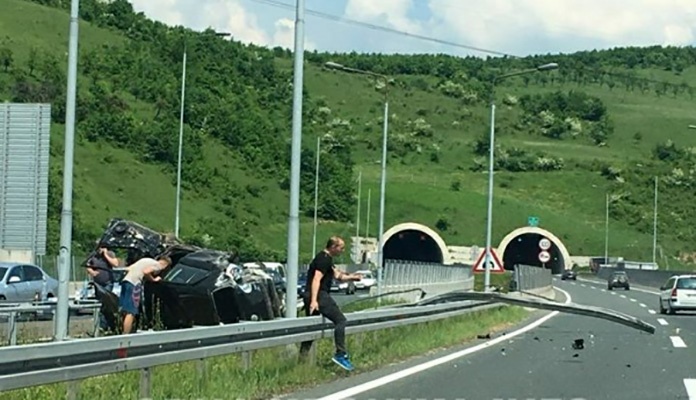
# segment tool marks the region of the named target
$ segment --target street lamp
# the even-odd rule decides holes
[[[317,220],[318,198],[319,169],[320,165],[320,144],[321,138],[317,136],[316,161],[315,175],[314,202],[314,206],[313,237],[312,258],[317,254],[316,250],[317,236]]]
[[[384,94],[384,109],[383,132],[381,171],[380,210],[379,221],[378,268],[377,291],[377,296],[381,295],[382,287],[383,261],[383,240],[384,224],[385,202],[386,180],[387,145],[388,127],[388,90],[389,80],[387,76],[382,74],[348,67],[341,64],[329,61],[325,63],[325,67],[345,72],[363,74],[383,79],[385,85]]]
[[[178,151],[177,176],[175,222],[175,237],[179,238],[180,214],[181,180],[182,153],[183,143],[184,114],[185,92],[186,71],[187,59],[187,52],[186,43],[184,43],[184,49],[182,63],[182,83],[181,90],[180,113],[180,125],[179,134]],[[214,35],[220,37],[226,37],[231,35],[230,33],[220,32],[215,32]]]
[[[498,76],[493,79],[491,90],[491,117],[489,147],[488,193],[487,218],[486,234],[485,269],[484,291],[490,291],[490,272],[491,250],[492,218],[494,170],[495,117],[495,86],[498,81],[509,77],[531,73],[553,70],[558,68],[558,64],[554,63],[549,63],[530,69],[510,73]]]

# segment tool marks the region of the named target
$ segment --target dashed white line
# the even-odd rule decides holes
[[[671,340],[674,347],[677,348],[686,348],[687,346],[686,344],[681,337],[677,336],[670,336],[670,340]]]
[[[616,295],[616,292],[611,292],[612,295]]]
[[[645,304],[641,303],[640,302],[639,306],[645,308],[647,307]]]
[[[658,323],[659,323],[664,326],[668,325],[668,323],[665,319],[661,318],[659,318],[657,319]]]
[[[685,379],[683,380],[686,391],[687,392],[688,400],[696,400],[696,379]]]
[[[601,289],[602,292],[607,292],[607,290],[605,289]]]
[[[576,285],[576,282],[571,282],[571,285]]]
[[[651,314],[656,314],[656,311],[651,309],[650,309],[647,311]]]
[[[583,284],[579,284],[583,287],[586,287],[588,285]]]
[[[625,299],[626,297],[626,295],[620,295],[620,297]]]
[[[594,286],[590,286],[590,288],[595,290],[598,289]]]
[[[636,302],[638,301],[634,298],[630,298],[630,301],[632,302]]]

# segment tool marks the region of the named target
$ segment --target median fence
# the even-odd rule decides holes
[[[521,265],[515,265],[513,283],[513,287],[519,291],[526,292],[531,292],[542,291],[545,289],[552,287],[552,271],[549,269],[544,269],[537,266]]]
[[[474,290],[474,278],[471,266],[462,264],[448,265],[424,262],[395,260],[385,260],[382,281],[382,293],[406,291],[410,289],[421,289],[426,293],[425,298],[455,290]],[[413,294],[407,293],[401,296],[409,300],[413,300]],[[377,291],[376,285],[371,288],[370,294],[375,295]]]

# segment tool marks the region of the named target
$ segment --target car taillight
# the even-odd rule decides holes
[[[672,298],[673,297],[677,297],[677,288],[674,288],[671,293]]]

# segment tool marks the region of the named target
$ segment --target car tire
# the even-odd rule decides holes
[[[612,291],[613,289],[613,287],[612,286],[608,286],[607,289],[607,290]]]
[[[662,314],[666,314],[666,310],[663,306],[661,298],[659,301],[659,313]]]
[[[625,289],[626,291],[630,290],[630,286],[626,286]]]

